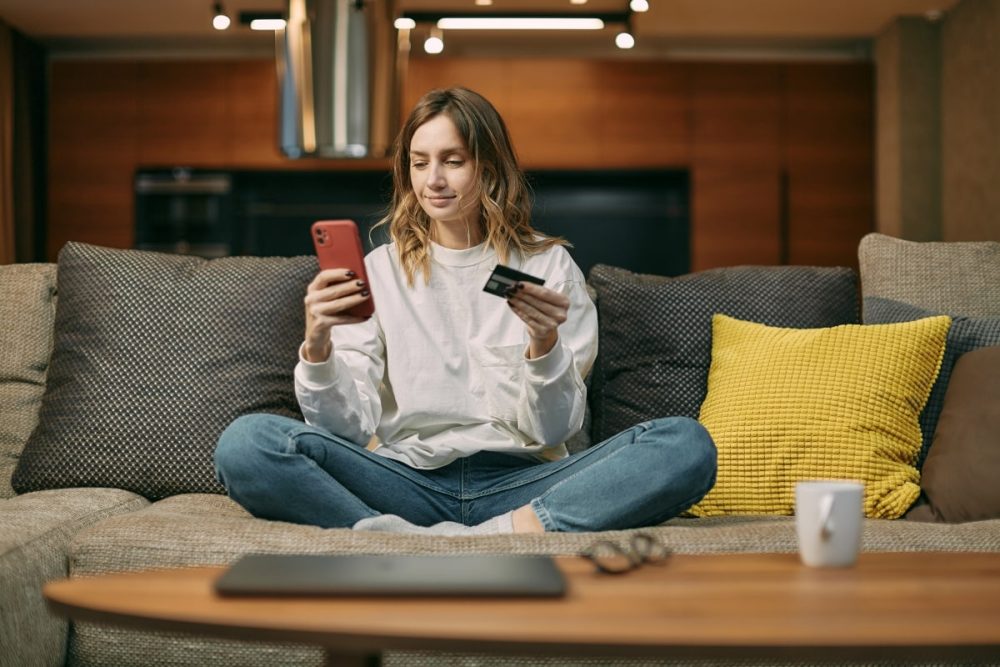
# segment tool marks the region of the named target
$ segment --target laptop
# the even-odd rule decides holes
[[[436,555],[297,555],[247,554],[237,561],[215,581],[215,591],[223,596],[260,595],[315,596],[423,596],[556,597],[564,595],[566,590],[565,578],[551,557],[500,554]]]

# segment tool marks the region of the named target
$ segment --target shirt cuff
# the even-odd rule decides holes
[[[571,362],[571,355],[562,344],[560,340],[547,354],[540,357],[525,360],[526,376],[529,381],[539,383],[547,382],[563,374]]]
[[[304,354],[304,342],[299,349],[299,363],[300,379],[305,385],[313,387],[326,387],[334,384],[336,363],[335,362],[335,356],[332,352],[327,359],[321,362],[312,362],[305,359]]]

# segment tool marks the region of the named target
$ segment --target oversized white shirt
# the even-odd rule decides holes
[[[362,445],[377,437],[376,453],[428,470],[480,451],[495,451],[543,459],[557,459],[566,455],[564,441],[579,430],[584,420],[586,389],[583,381],[597,354],[597,313],[587,293],[583,274],[563,247],[556,246],[528,258],[510,257],[509,266],[544,279],[545,286],[567,295],[571,303],[566,321],[559,327],[557,344],[549,353],[536,359],[527,359],[528,330],[503,299],[482,290],[498,259],[485,244],[457,251],[433,243],[430,283],[418,271],[414,286],[409,287],[394,244],[377,247],[365,260],[376,313],[365,323],[332,327],[333,354],[326,362],[310,363],[301,357],[295,369],[295,389],[305,421]]]

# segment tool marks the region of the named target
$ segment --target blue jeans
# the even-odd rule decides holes
[[[288,418],[263,413],[239,417],[222,433],[215,454],[216,471],[229,496],[257,517],[325,527],[351,527],[361,519],[384,513],[395,514],[419,526],[450,520],[471,526],[529,503],[547,531],[595,531],[657,525],[698,502],[715,485],[716,450],[710,435],[697,421],[679,416],[644,422],[584,451],[554,462],[539,462],[496,452],[480,452],[433,470],[419,470],[371,452],[326,431]]]

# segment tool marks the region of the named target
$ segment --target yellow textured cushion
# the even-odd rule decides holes
[[[922,443],[918,418],[940,368],[951,318],[942,315],[905,323],[878,325],[845,325],[823,329],[792,329],[771,327],[716,314],[713,319],[712,357],[706,397],[699,418],[715,440],[718,450],[718,474],[715,488],[688,513],[698,516],[730,514],[793,514],[795,482],[810,479],[855,479],[865,483],[865,515],[873,518],[899,518],[919,495],[919,472],[914,466]]]

